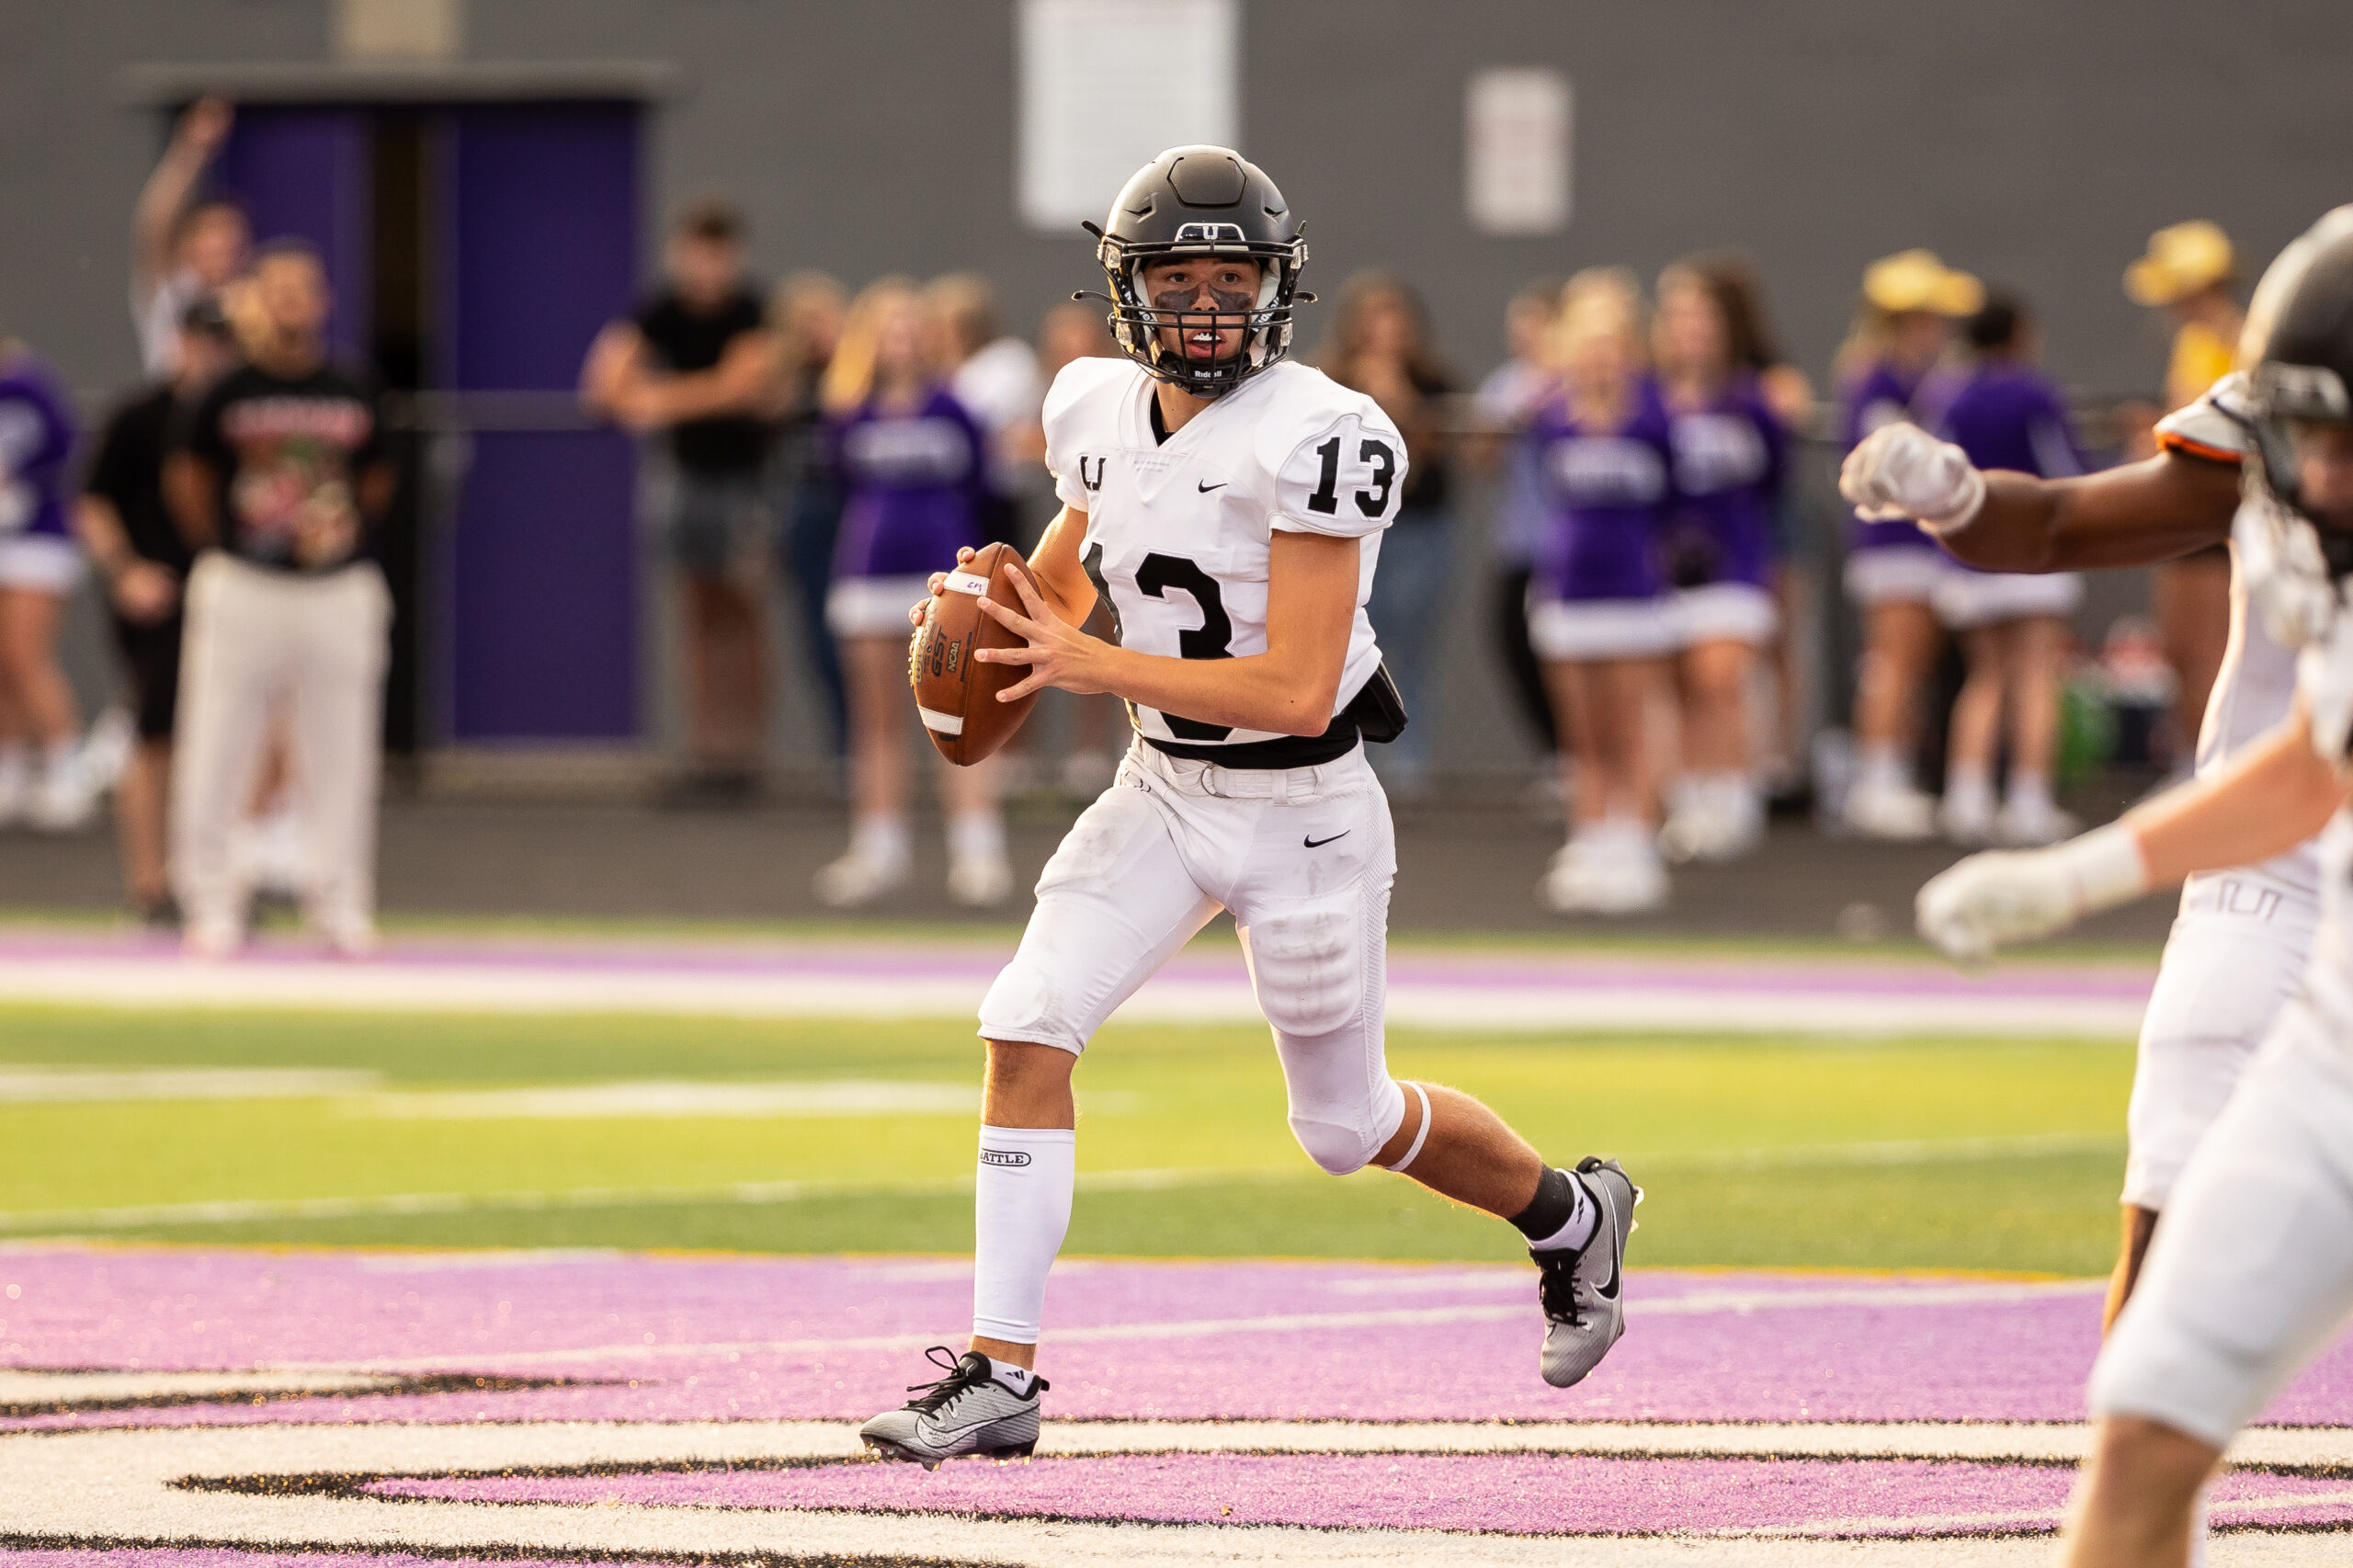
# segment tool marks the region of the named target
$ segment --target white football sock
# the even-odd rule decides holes
[[[1573,1250],[1584,1247],[1591,1239],[1597,1228],[1598,1210],[1583,1180],[1573,1172],[1568,1172],[1575,1198],[1575,1206],[1568,1221],[1551,1236],[1529,1242],[1530,1251]]]
[[[1030,1369],[994,1358],[988,1358],[992,1377],[1006,1385],[1019,1394],[1027,1394],[1035,1375]]]
[[[1068,1228],[1074,1184],[1074,1131],[1053,1129],[1016,1129],[982,1126],[975,1197],[974,1335],[1016,1344],[1035,1344],[1040,1336],[1046,1278]]]
[[[948,819],[947,838],[951,863],[1001,861],[1006,856],[1006,834],[1002,817],[995,809],[957,812]]]

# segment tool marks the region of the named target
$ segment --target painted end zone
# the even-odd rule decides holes
[[[683,1557],[755,1550],[985,1562],[1074,1562],[1086,1527],[1155,1525],[1154,1562],[1230,1558],[1235,1528],[1329,1533],[1330,1542],[1415,1541],[1417,1561],[1518,1563],[1514,1540],[1712,1535],[1733,1541],[1987,1542],[2055,1528],[2083,1446],[2081,1386],[2098,1338],[2097,1283],[1652,1271],[1629,1275],[1630,1334],[1586,1385],[1557,1393],[1535,1377],[1539,1319],[1526,1269],[1302,1263],[1074,1263],[1057,1273],[1049,1304],[1047,1440],[1030,1464],[954,1463],[936,1473],[863,1460],[848,1424],[900,1401],[927,1344],[956,1341],[969,1310],[970,1266],[958,1260],[195,1250],[65,1244],[0,1249],[0,1541],[27,1564],[248,1568],[290,1545],[372,1566],[409,1551],[528,1560],[534,1552]],[[2215,1522],[2341,1551],[2353,1522],[2353,1347],[2341,1345],[2284,1394],[2214,1495]]]

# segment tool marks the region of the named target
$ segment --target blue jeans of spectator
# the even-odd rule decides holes
[[[1393,783],[1414,788],[1424,782],[1439,720],[1439,644],[1451,576],[1454,532],[1444,512],[1418,508],[1402,510],[1395,523],[1383,534],[1368,611],[1377,641],[1406,707],[1410,723],[1395,742],[1369,749],[1376,767]]]

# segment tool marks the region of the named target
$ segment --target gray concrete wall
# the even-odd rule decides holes
[[[2193,215],[2218,219],[2258,263],[2320,210],[2353,196],[2353,96],[2342,91],[2353,13],[2341,0],[2245,0],[2222,12],[2193,0],[1984,0],[1964,8],[1880,0],[1244,0],[1243,140],[1311,222],[1315,278],[1327,288],[1357,267],[1389,266],[1424,287],[1449,354],[1473,374],[1496,358],[1501,304],[1525,277],[1611,261],[1650,271],[1690,247],[1739,244],[1757,260],[1795,358],[1824,373],[1868,259],[1915,244],[2022,290],[2042,308],[2052,369],[2078,387],[2120,392],[2154,387],[2163,335],[2120,295],[2119,273],[2153,227]],[[654,112],[648,153],[656,210],[701,189],[734,193],[753,212],[762,267],[824,267],[855,282],[882,272],[976,267],[996,279],[1017,326],[1090,277],[1083,238],[1029,231],[1014,210],[1013,0],[472,0],[466,49],[470,60],[661,60],[685,67],[689,89]],[[123,277],[127,212],[159,142],[159,119],[116,92],[126,62],[320,61],[329,49],[325,0],[0,0],[0,324],[44,347],[85,390],[119,387],[135,369]],[[1462,88],[1472,68],[1518,62],[1559,65],[1576,91],[1575,220],[1560,239],[1501,241],[1474,234],[1461,213]],[[1508,735],[1480,720],[1466,748],[1508,747]]]
[[[2053,368],[2078,385],[2121,389],[2153,382],[2159,340],[2118,291],[2118,275],[2150,228],[2188,215],[2213,216],[2259,256],[2353,189],[2353,97],[2341,91],[2353,10],[2332,0],[2243,0],[2224,16],[2189,0],[1984,0],[1968,8],[1845,0],[1245,0],[1244,140],[1308,216],[1324,281],[1364,265],[1393,266],[1429,290],[1449,348],[1471,369],[1494,358],[1500,302],[1522,277],[1607,259],[1650,270],[1688,247],[1738,243],[1757,256],[1799,358],[1819,369],[1837,338],[1862,263],[1914,243],[2024,289],[2046,309]],[[688,68],[691,89],[658,113],[651,162],[662,201],[706,187],[739,193],[757,219],[763,266],[823,265],[847,277],[976,266],[996,278],[1021,320],[1088,278],[1082,242],[1029,232],[1014,214],[1012,0],[473,0],[469,59],[666,59]],[[320,60],[328,49],[324,0],[0,0],[0,320],[43,342],[80,382],[109,386],[133,367],[120,278],[127,210],[157,142],[153,117],[119,101],[117,68],[129,61]],[[1474,235],[1461,213],[1461,89],[1469,69],[1518,61],[1560,65],[1577,92],[1576,219],[1562,240],[1495,240]]]

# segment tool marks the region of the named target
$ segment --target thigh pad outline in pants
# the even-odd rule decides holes
[[[2353,1307],[2353,1154],[2345,1130],[2353,1124],[2353,1044],[2300,999],[2290,1003],[2187,1167],[2165,1212],[2139,1283],[2096,1366],[2090,1389],[2093,1412],[2151,1418],[2221,1448],[2328,1341]]]
[[[2194,881],[2170,936],[2141,1031],[2128,1116],[2130,1147],[2122,1202],[2161,1211],[2176,1179],[2295,989],[2309,957],[2316,912],[2309,897],[2252,876],[2227,873]]]
[[[1384,1033],[1386,918],[1395,865],[1393,835],[1384,796],[1368,779],[1366,788],[1294,803],[1267,804],[1248,856],[1248,875],[1233,902],[1259,1006],[1272,1028],[1290,1097],[1290,1125],[1302,1146],[1322,1169],[1339,1176],[1360,1168],[1394,1135],[1404,1116],[1404,1096],[1386,1068]]]
[[[1043,871],[1037,888],[1037,903],[1014,959],[994,982],[981,1006],[979,1033],[985,1040],[1048,1044],[1079,1054],[1103,1021],[1214,915],[1220,905],[1199,887],[1177,839],[1182,827],[1148,790],[1129,761],[1110,788],[1080,816]]]

